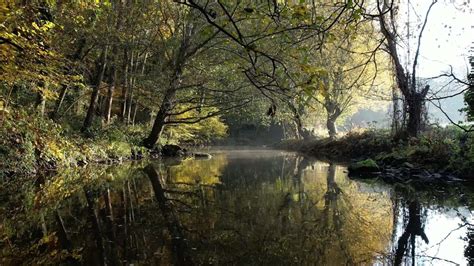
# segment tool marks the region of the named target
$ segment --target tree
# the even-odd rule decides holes
[[[169,16],[167,24],[173,25],[166,39],[165,53],[157,57],[164,59],[166,63],[162,65],[161,71],[169,75],[160,82],[164,86],[159,91],[161,105],[158,106],[152,129],[143,143],[145,147],[153,148],[167,125],[186,124],[193,124],[198,123],[206,119],[218,116],[229,110],[246,105],[249,101],[248,95],[240,93],[243,86],[233,84],[226,75],[231,75],[229,66],[235,67],[235,59],[227,57],[222,52],[222,41],[219,37],[219,32],[207,24],[199,15],[196,10],[180,5],[169,6],[168,12],[174,12],[175,16]],[[229,58],[231,63],[226,63]]]
[[[343,25],[334,27],[331,38],[316,51],[308,51],[299,68],[303,77],[299,86],[304,94],[310,95],[310,102],[318,104],[323,108],[326,114],[326,126],[330,138],[335,138],[337,133],[336,123],[339,118],[353,113],[362,105],[366,106],[372,104],[377,96],[382,96],[390,86],[390,81],[388,77],[386,60],[379,48],[382,43],[375,31],[367,21],[361,20],[354,25],[347,27]]]
[[[64,84],[72,83],[72,76],[64,71],[67,64],[65,58],[53,45],[53,37],[58,33],[58,29],[55,19],[49,6],[45,3],[34,1],[22,3],[18,3],[9,1],[0,3],[0,19],[2,22],[0,25],[0,77],[2,84],[9,89],[5,98],[4,109],[8,108],[13,91],[21,84],[25,84],[29,89],[37,94],[37,99],[35,105],[41,107],[41,113],[44,113],[45,101],[53,99],[57,97],[57,88]]]
[[[464,96],[464,100],[466,104],[466,108],[463,110],[466,112],[468,121],[474,121],[474,56],[472,56],[468,59],[470,60],[471,70],[470,74],[468,75],[468,79],[470,84],[468,89],[465,93]]]
[[[400,24],[397,20],[397,11],[399,8],[398,4],[391,0],[377,0],[376,5],[376,14],[370,14],[366,13],[365,16],[377,19],[379,23],[380,30],[385,39],[385,49],[391,57],[394,66],[394,70],[398,87],[403,95],[407,107],[408,121],[406,127],[407,136],[413,137],[417,137],[421,130],[422,124],[422,113],[425,100],[430,89],[429,85],[421,86],[417,81],[417,77],[416,70],[418,66],[418,60],[419,58],[423,33],[428,22],[429,14],[433,7],[437,2],[437,0],[433,0],[426,11],[424,18],[417,36],[416,47],[414,58],[409,58],[411,70],[404,67],[401,59],[402,55],[398,49],[401,41],[400,29],[398,28]]]
[[[240,1],[235,3],[231,1],[219,1],[212,3],[201,1],[188,0],[177,2],[197,10],[204,17],[207,22],[235,44],[235,51],[245,62],[242,70],[251,84],[270,101],[270,113],[275,113],[277,103],[282,101],[292,114],[295,125],[297,139],[304,134],[301,118],[301,109],[295,101],[305,101],[303,97],[299,97],[298,82],[289,64],[296,56],[303,43],[311,39],[311,49],[317,49],[329,38],[331,29],[345,17],[344,24],[349,26],[360,18],[361,11],[352,1],[329,4],[312,1],[308,3],[301,1],[297,4],[292,1]]]

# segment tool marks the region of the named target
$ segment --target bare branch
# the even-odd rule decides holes
[[[429,15],[432,8],[437,2],[439,0],[433,0],[433,1],[430,5],[425,16],[425,20],[424,21],[418,37],[418,40],[416,52],[414,59],[413,67],[412,72],[412,84],[416,84],[416,69],[418,61],[419,54],[421,45],[421,41],[423,33],[427,24]]]
[[[224,114],[225,113],[233,109],[239,108],[244,106],[250,103],[251,101],[252,100],[247,100],[240,104],[229,107],[215,112],[211,112],[206,115],[201,117],[197,117],[185,118],[177,120],[169,120],[164,123],[166,124],[194,124],[209,118]]]
[[[440,101],[439,100],[437,105],[434,101],[430,100],[427,100],[430,102],[437,108],[441,111],[450,122],[450,123],[454,125],[463,131],[467,133],[472,132],[474,132],[474,125],[472,125],[468,128],[466,128],[463,126],[453,121],[446,112],[442,109]]]

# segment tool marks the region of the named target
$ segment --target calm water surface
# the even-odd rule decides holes
[[[22,206],[14,209],[5,202],[0,210],[4,214],[0,226],[0,265],[28,264],[101,265],[198,265],[205,264],[228,265],[389,265],[397,264],[416,265],[468,265],[474,262],[474,225],[472,193],[463,188],[432,187],[418,191],[408,185],[390,186],[377,181],[359,181],[348,179],[345,166],[319,161],[292,153],[269,150],[212,150],[212,159],[204,160],[187,159],[181,162],[172,160],[145,162],[109,167],[89,168],[61,173],[47,182],[18,195],[3,195],[4,199],[22,201]]]

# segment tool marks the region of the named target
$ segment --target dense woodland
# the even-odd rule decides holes
[[[352,265],[420,263],[474,263],[474,193],[472,189],[474,174],[474,48],[466,48],[465,73],[460,74],[453,66],[430,77],[423,76],[427,29],[434,20],[433,10],[451,7],[468,16],[474,13],[471,1],[443,0],[406,1],[384,0],[74,0],[1,0],[0,5],[0,265],[44,264],[73,265],[220,265]],[[463,97],[462,122],[449,116],[445,102]],[[365,113],[380,113],[387,122],[376,124],[367,115],[364,123],[353,123],[354,117]],[[443,125],[430,118],[428,105],[447,118],[449,125]],[[446,23],[443,29],[449,33],[457,26]],[[216,145],[211,155],[201,151]],[[438,55],[430,54],[433,63]]]
[[[427,10],[418,11],[424,17],[409,37],[417,41],[410,58],[405,59],[402,34],[401,3],[394,1],[155,1],[110,1],[3,1],[0,8],[0,75],[1,171],[3,175],[18,172],[30,172],[40,168],[53,168],[103,160],[140,157],[166,144],[200,145],[227,142],[218,140],[229,136],[240,140],[235,144],[253,144],[258,136],[274,135],[272,141],[277,142],[283,139],[307,140],[327,136],[335,140],[345,119],[362,108],[392,106],[390,138],[400,141],[416,138],[432,127],[427,118],[424,104],[452,96],[436,96],[442,88],[432,88],[416,75],[424,28],[430,21],[429,15],[433,6],[450,3],[432,1]],[[452,72],[439,75],[463,87],[466,105],[465,111],[469,119],[473,119],[473,94],[468,77],[455,76]],[[453,121],[455,134],[470,138],[470,127]],[[466,2],[458,7],[468,13],[473,11]]]

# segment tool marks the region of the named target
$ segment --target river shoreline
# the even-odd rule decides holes
[[[395,143],[387,136],[371,133],[349,135],[335,140],[325,139],[303,140],[289,140],[276,144],[276,148],[292,151],[296,151],[315,158],[348,165],[349,171],[349,176],[357,178],[380,178],[388,183],[416,183],[420,184],[435,183],[441,184],[448,183],[472,183],[473,171],[469,166],[465,167],[463,163],[469,165],[468,160],[463,160],[458,153],[455,153],[454,149],[446,145],[442,148],[438,147],[434,149],[425,144],[421,144],[419,140],[414,140],[410,143]]]
[[[335,247],[347,247],[357,252],[350,253],[338,252],[346,255],[337,262],[344,265],[347,261],[369,261],[389,264],[396,259],[411,259],[401,248],[389,249],[397,246],[402,233],[411,229],[406,222],[419,225],[431,243],[440,243],[442,251],[452,247],[453,251],[428,255],[463,263],[470,258],[463,253],[468,240],[461,239],[470,232],[467,224],[460,228],[460,224],[469,222],[472,205],[472,193],[459,187],[430,185],[421,190],[410,186],[390,185],[377,181],[348,179],[345,166],[335,163],[328,163],[294,152],[270,149],[227,150],[219,148],[209,150],[213,157],[208,160],[183,160],[177,163],[174,158],[136,161],[107,166],[97,166],[91,163],[87,167],[75,168],[47,179],[43,184],[26,189],[23,183],[18,184],[16,193],[11,189],[3,190],[8,194],[2,194],[4,221],[0,230],[0,259],[6,266],[27,262],[34,264],[48,263],[61,264],[73,260],[88,265],[98,265],[97,261],[115,262],[120,261],[137,264],[177,264],[181,258],[199,265],[214,261],[226,264],[269,264],[279,262],[305,264],[325,265],[335,258],[330,252],[334,247],[331,243],[339,241]],[[321,260],[319,254],[299,248],[310,240],[312,246],[319,245],[328,259]],[[431,246],[419,241],[417,259],[422,263],[426,261],[418,255]],[[139,248],[123,239],[141,240]],[[263,249],[261,238],[268,239]],[[373,243],[361,247],[358,243]],[[203,230],[210,237],[202,237]],[[310,231],[312,238],[305,239]]]

